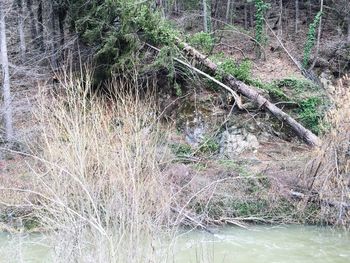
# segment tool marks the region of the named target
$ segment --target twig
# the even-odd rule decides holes
[[[238,108],[241,109],[243,109],[242,102],[240,96],[234,91],[229,87],[211,76],[210,75],[187,63],[177,58],[173,58],[174,60],[187,67],[196,72],[209,79],[220,86],[229,91],[234,98]],[[157,51],[158,53],[161,50],[147,43],[146,44],[147,46]]]
[[[174,212],[179,213],[177,214],[182,215],[186,218],[192,222],[193,222],[199,226],[207,232],[211,234],[215,234],[200,222],[186,213],[183,212],[183,210],[179,211],[179,210],[173,207],[171,207],[171,210]]]
[[[275,37],[281,46],[288,55],[293,62],[303,74],[304,70],[305,71],[303,67],[300,64],[290,53],[284,45],[281,40],[275,33],[270,26],[266,20],[265,19],[265,23],[269,29]]]
[[[236,50],[240,52],[245,60],[246,56],[242,49],[239,48],[225,43],[220,42],[222,43],[215,44],[218,45],[216,46],[222,45]]]

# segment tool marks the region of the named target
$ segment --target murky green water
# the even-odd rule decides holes
[[[350,263],[350,235],[348,232],[338,231],[328,228],[324,228],[308,226],[269,227],[257,226],[249,229],[225,228],[218,232],[214,237],[209,234],[198,232],[194,232],[187,236],[183,237],[182,250],[178,258],[179,262],[213,262],[262,263],[267,262],[271,263],[275,262],[284,263],[301,263],[316,262],[320,263],[327,262],[337,263],[344,262]],[[198,261],[194,260],[197,258],[201,259]],[[205,258],[202,261],[201,257]]]
[[[346,263],[350,262],[350,233],[326,228],[307,226],[290,226],[286,227],[278,226],[273,227],[261,226],[251,227],[248,230],[236,228],[224,228],[217,230],[214,235],[200,231],[183,232],[179,237],[175,250],[174,262],[183,263],[213,262],[218,263],[253,263],[257,262],[261,263],[268,262],[303,263],[314,262],[321,263],[326,262],[339,263],[343,262]],[[20,259],[24,262],[50,262],[49,256],[51,249],[45,245],[47,243],[41,235],[19,236],[15,237],[4,233],[0,235],[0,262],[21,262]]]

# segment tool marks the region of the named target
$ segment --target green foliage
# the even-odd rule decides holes
[[[303,64],[304,68],[306,68],[309,62],[310,57],[312,49],[314,46],[315,41],[316,29],[321,19],[323,13],[322,12],[318,12],[314,19],[312,23],[310,24],[306,43],[304,49],[304,53]]]
[[[230,74],[239,80],[247,84],[248,85],[252,85],[268,92],[272,96],[278,99],[288,100],[289,101],[290,99],[276,83],[265,83],[260,80],[252,78],[251,69],[252,65],[250,60],[245,60],[239,64],[236,63],[231,59],[224,58],[224,55],[219,53],[211,57],[218,65],[217,73],[215,77],[219,80],[222,81],[225,76]]]
[[[323,118],[325,105],[327,104],[327,100],[323,96],[317,85],[310,81],[306,79],[292,78],[286,78],[286,79],[275,81],[275,85],[280,89],[287,89],[290,94],[291,99],[299,104],[299,108],[296,110],[297,116],[304,125],[315,133],[318,134],[323,130],[322,125],[323,125],[322,120]]]
[[[25,230],[34,230],[34,229],[39,227],[40,226],[40,222],[38,218],[34,217],[32,217],[25,219],[23,222],[23,226]]]
[[[182,96],[183,93],[180,85],[176,82],[174,84],[174,88],[176,93],[176,97],[177,95],[178,97]]]
[[[314,90],[317,90],[318,88],[316,84],[315,84],[311,81],[307,79],[303,79],[290,77],[291,78],[287,78],[280,80],[276,81],[275,84],[280,88],[281,88],[285,87],[290,88],[298,92]]]
[[[298,109],[298,113],[301,120],[304,124],[316,134],[320,133],[320,123],[322,119],[322,113],[319,108],[319,107],[322,103],[322,99],[319,97],[310,97],[300,102],[300,108]]]
[[[232,59],[224,59],[219,65],[217,71],[216,78],[220,80],[222,80],[225,75],[232,75],[238,79],[244,82],[250,82],[251,78],[251,62],[248,60],[244,60],[243,62],[239,64],[235,63]]]
[[[167,46],[166,46],[162,48],[158,54],[152,66],[157,67],[155,68],[161,69],[166,68],[168,71],[168,77],[173,78],[175,75],[175,66],[173,57],[177,54],[177,50],[174,49]]]
[[[199,147],[199,151],[204,154],[211,154],[216,153],[218,152],[220,147],[218,142],[217,139],[211,137],[205,136],[203,140],[203,142]]]
[[[191,155],[192,153],[192,147],[188,144],[171,144],[170,147],[172,151],[176,156],[181,158],[182,157],[187,157]]]
[[[255,79],[250,82],[250,84],[263,90],[267,91],[270,96],[275,99],[280,100],[290,101],[291,100],[280,87],[273,82],[271,83],[267,83],[263,82],[260,80]]]
[[[251,200],[238,200],[234,202],[231,204],[231,208],[236,216],[242,217],[256,215],[264,214],[268,210],[269,206],[268,200],[264,199],[253,199]]]
[[[194,47],[198,49],[207,53],[209,53],[213,48],[215,43],[215,39],[213,38],[211,34],[203,32],[198,32],[200,33],[196,33],[190,37],[189,36],[188,42]]]
[[[182,95],[182,91],[181,87],[175,80],[176,75],[176,71],[174,57],[177,57],[179,54],[179,50],[168,46],[164,46],[160,51],[157,56],[155,61],[150,66],[155,69],[166,69],[168,73],[167,77],[170,83],[172,83],[174,89],[177,96],[181,96]]]
[[[176,31],[172,29],[170,25],[164,21],[159,13],[152,7],[153,1],[118,0],[120,1],[108,0],[93,0],[89,1],[81,0],[69,1],[69,15],[71,28],[78,33],[83,41],[88,45],[96,48],[95,59],[97,65],[96,76],[98,82],[111,76],[112,72],[120,70],[125,71],[141,64],[139,53],[143,42],[148,42],[152,44],[173,46]]]
[[[264,34],[264,24],[265,22],[264,17],[267,10],[270,6],[269,4],[265,3],[265,1],[263,0],[256,0],[254,1],[256,10],[255,17],[256,24],[255,27],[255,38],[258,43],[262,44],[265,42],[266,38],[266,37]]]

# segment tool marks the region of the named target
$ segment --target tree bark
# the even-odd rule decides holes
[[[226,75],[225,79],[227,83],[233,90],[242,95],[253,101],[261,109],[265,109],[267,110],[278,119],[283,122],[288,124],[295,133],[299,137],[305,141],[308,145],[313,146],[318,146],[320,142],[319,138],[309,130],[304,127],[293,118],[284,112],[279,108],[265,98],[253,88],[238,80],[231,75]],[[183,48],[184,52],[189,56],[199,61],[213,73],[217,73],[218,66],[206,56],[187,44],[178,39],[177,42],[178,46]]]
[[[0,44],[1,50],[1,60],[3,75],[3,98],[4,102],[3,111],[4,115],[5,133],[5,138],[7,142],[12,142],[14,135],[13,127],[12,112],[12,99],[10,87],[9,63],[8,58],[7,46],[6,27],[5,20],[4,7],[2,1],[0,1],[0,24],[1,46]]]
[[[350,43],[350,14],[349,12],[347,19],[347,42]]]
[[[207,4],[207,0],[202,0],[203,6],[203,18],[204,28],[204,32],[209,32],[208,23],[208,15]]]
[[[38,16],[38,44],[41,50],[43,51],[44,49],[44,33],[43,16],[43,4],[42,0],[39,0],[38,5],[37,18]]]
[[[247,30],[248,28],[248,10],[247,3],[245,3],[244,6],[244,29]]]
[[[281,37],[282,37],[283,33],[283,21],[282,23],[283,17],[283,0],[279,0],[280,14],[279,20],[278,23],[278,36]]]
[[[20,45],[20,56],[22,61],[24,61],[25,60],[26,46],[24,28],[23,4],[22,0],[17,0],[18,18],[18,30]]]
[[[295,33],[299,32],[298,31],[299,19],[299,0],[295,0]]]
[[[226,11],[226,15],[225,17],[226,23],[230,23],[231,6],[231,0],[227,0]]]
[[[322,30],[322,16],[324,15],[321,15],[319,23],[317,39],[316,45],[315,58],[311,67],[310,66],[311,71],[314,67],[318,59],[319,51],[320,47],[320,43]],[[320,10],[321,14],[323,12],[324,2],[325,1],[321,0],[320,6]]]
[[[38,46],[37,43],[37,31],[36,27],[35,18],[32,6],[32,0],[27,0],[27,8],[29,12],[31,29],[31,37],[33,42],[36,48]]]
[[[51,58],[51,62],[53,69],[57,69],[58,65],[57,52],[58,54],[57,36],[56,19],[57,7],[56,7],[54,2],[52,0],[50,5],[51,9],[50,11],[51,13],[50,17],[51,17],[51,39],[52,39],[51,48],[52,53]]]
[[[65,56],[64,52],[65,38],[65,22],[67,14],[67,7],[63,1],[62,3],[57,6],[58,16],[57,14],[58,20],[59,31],[60,37],[60,46],[59,59],[63,61],[64,61]]]
[[[179,9],[178,0],[174,0],[173,3],[173,10],[175,14],[178,14],[179,13]]]

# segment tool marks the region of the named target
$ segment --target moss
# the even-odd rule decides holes
[[[238,79],[239,80],[248,83],[251,81],[251,63],[248,59],[243,61],[239,64],[235,62],[231,59],[223,59],[222,61],[218,63],[218,67],[216,75],[216,78],[221,81],[222,81],[225,76],[227,75],[231,75]],[[217,60],[220,57],[216,57]]]
[[[219,159],[218,161],[218,165],[219,164],[227,169],[232,172],[232,171],[237,173],[240,176],[247,177],[251,176],[251,174],[245,163],[239,162],[235,160],[227,159]]]
[[[173,153],[178,157],[187,157],[191,155],[192,153],[192,147],[188,144],[171,144],[170,147]]]
[[[203,141],[203,142],[199,147],[198,149],[200,153],[205,154],[213,154],[218,152],[220,147],[217,139],[209,136],[204,136]]]
[[[248,83],[263,90],[267,91],[272,98],[276,100],[292,101],[291,100],[291,98],[277,85],[274,82],[270,83],[265,83],[259,80],[252,80]]]
[[[246,217],[254,215],[263,215],[265,211],[267,211],[269,207],[268,201],[265,199],[254,199],[250,200],[246,200],[242,201],[238,200],[232,203],[231,204],[230,208],[237,217]]]
[[[322,101],[320,97],[311,97],[300,101],[299,105],[300,105],[299,109],[297,111],[299,117],[302,123],[312,131],[317,134],[321,133],[321,129],[320,125],[323,117],[322,111],[320,110],[320,106],[322,103]]]
[[[295,92],[300,92],[314,90],[314,91],[318,89],[319,87],[311,81],[306,79],[299,78],[293,77],[289,77],[284,79],[275,81],[275,85],[280,88],[287,88],[297,91]]]
[[[23,226],[25,230],[32,230],[38,228],[40,225],[40,223],[38,219],[34,217],[35,218],[29,218],[24,220],[23,222]]]

